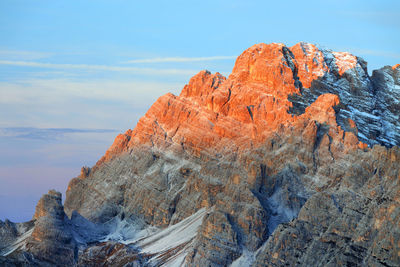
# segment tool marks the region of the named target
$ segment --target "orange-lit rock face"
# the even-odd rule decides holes
[[[314,103],[307,107],[304,115],[301,115],[299,119],[301,118],[314,120],[320,123],[325,123],[332,126],[336,126],[336,119],[335,112],[333,108],[334,106],[338,105],[340,101],[338,96],[333,94],[324,94],[319,97]]]
[[[218,73],[213,75],[207,71],[203,70],[192,78],[189,82],[183,89],[180,95],[181,97],[185,97],[198,98],[199,100],[203,100],[205,96],[212,94],[214,90],[218,88],[226,79],[225,77]]]
[[[392,69],[396,69],[400,67],[400,64],[397,64],[393,66]]]
[[[193,241],[188,243],[192,248],[185,258],[185,263],[196,266],[229,265],[245,251],[254,252],[257,266],[289,264],[306,266],[329,265],[346,265],[397,266],[399,261],[397,239],[393,238],[398,231],[398,187],[400,150],[396,146],[391,149],[376,145],[371,149],[359,140],[378,143],[391,138],[397,142],[396,105],[385,105],[399,98],[396,94],[398,71],[388,67],[375,71],[374,77],[367,76],[366,63],[347,53],[337,53],[319,49],[313,45],[301,43],[289,48],[281,44],[257,44],[239,56],[229,78],[203,71],[194,76],[178,96],[167,94],[159,98],[137,124],[136,128],[118,136],[112,146],[93,169],[82,169],[82,174],[70,182],[64,207],[69,216],[75,210],[90,220],[108,223],[113,218],[141,218],[146,223],[162,227],[181,222],[201,208],[209,208]],[[174,249],[172,253],[182,254]]]
[[[357,64],[357,58],[349,53],[347,52],[334,52],[333,54],[336,60],[336,64],[339,70],[339,74],[341,75],[347,71],[348,70],[354,68]]]
[[[135,129],[117,137],[113,145],[107,152],[102,161],[138,144],[146,144],[164,147],[172,146],[182,150],[188,148],[198,152],[205,149],[214,149],[225,148],[237,149],[246,148],[264,142],[279,129],[286,128],[295,125],[307,125],[310,120],[325,123],[336,129],[338,127],[333,107],[339,104],[340,100],[337,95],[327,94],[321,95],[300,117],[288,113],[288,109],[293,105],[288,99],[288,95],[299,94],[311,86],[312,81],[321,77],[330,71],[322,53],[317,47],[311,44],[299,43],[288,49],[284,44],[272,44],[257,44],[244,51],[237,59],[231,75],[227,79],[218,73],[212,74],[207,71],[202,71],[193,77],[183,89],[180,95],[167,94],[159,98],[140,121]],[[347,53],[333,53],[339,73],[343,73],[357,64],[357,58]]]
[[[290,48],[293,53],[295,57],[297,63],[298,73],[299,78],[302,83],[303,87],[308,88],[311,86],[311,82],[316,79],[323,76],[329,69],[327,65],[324,60],[324,57],[321,51],[314,45],[306,43],[299,43]]]

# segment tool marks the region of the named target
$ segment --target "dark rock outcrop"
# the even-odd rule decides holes
[[[35,259],[51,263],[51,264],[61,266],[73,265],[76,257],[76,244],[69,227],[68,223],[69,219],[65,215],[62,203],[61,193],[51,190],[48,193],[42,196],[37,205],[34,217],[35,221],[35,225],[33,231],[26,244],[26,251],[31,253]]]

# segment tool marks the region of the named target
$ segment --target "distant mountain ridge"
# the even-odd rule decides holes
[[[400,139],[400,65],[388,66],[368,74],[366,61],[345,52],[332,52],[308,43],[299,43],[291,47],[278,43],[253,45],[239,56],[229,77],[203,71],[192,77],[179,96],[167,94],[159,98],[139,121],[135,128],[117,136],[113,144],[95,166],[82,168],[81,175],[70,181],[63,208],[59,192],[50,191],[39,201],[33,220],[22,224],[0,221],[0,263],[9,266],[20,264],[47,266],[276,266],[398,266],[400,262]]]

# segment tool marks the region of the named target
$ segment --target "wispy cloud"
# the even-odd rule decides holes
[[[372,22],[376,24],[381,25],[388,27],[392,27],[396,28],[400,25],[400,21],[398,20],[399,14],[400,14],[398,10],[392,8],[392,9],[388,8],[388,6],[382,5],[381,7],[386,8],[383,10],[376,10],[372,11],[360,10],[355,11],[349,10],[344,10],[340,13],[348,17],[361,19],[368,22]]]
[[[63,64],[49,63],[29,61],[20,61],[4,60],[0,60],[0,65],[7,65],[25,67],[41,68],[56,69],[70,69],[77,70],[100,71],[128,72],[141,74],[160,75],[192,75],[196,73],[196,70],[180,69],[163,69],[149,68],[129,67],[106,65],[100,65],[78,64]]]
[[[400,53],[396,53],[394,52],[377,50],[365,49],[348,49],[354,53],[355,53],[363,55],[367,55],[383,57],[395,59],[400,59]]]
[[[131,60],[124,62],[125,64],[130,63],[134,64],[139,63],[167,63],[174,62],[172,63],[187,62],[193,62],[212,61],[227,60],[231,60],[237,58],[234,56],[214,56],[210,57],[173,57],[157,58],[139,59]]]
[[[126,129],[132,127],[158,97],[168,92],[178,94],[185,83],[174,82],[153,82],[130,80],[94,79],[79,80],[73,79],[26,79],[16,82],[0,82],[0,112],[1,116],[0,127],[33,126],[42,128],[59,127],[82,128],[81,124],[88,128],[103,128]]]
[[[117,130],[111,129],[89,129],[67,128],[45,128],[23,127],[8,127],[6,128],[0,128],[0,137],[6,137],[26,139],[45,140],[52,140],[56,139],[61,138],[67,134],[82,133],[112,133],[117,132]]]
[[[184,85],[184,83],[168,82],[150,82],[131,80],[121,81],[109,79],[98,79],[76,80],[66,78],[60,79],[46,79],[41,78],[37,79],[24,79],[17,82],[0,82],[0,105],[4,105],[9,104],[22,107],[31,104],[45,105],[46,108],[56,108],[52,105],[60,106],[64,102],[73,102],[79,100],[88,100],[111,103],[126,103],[135,106],[146,107],[154,101],[160,96],[168,92],[178,94]]]
[[[334,47],[336,51],[346,51],[352,53],[353,55],[360,56],[372,56],[388,58],[393,59],[400,60],[400,53],[386,50],[372,49],[367,49],[360,47],[351,47],[338,46]]]
[[[52,53],[45,52],[31,51],[17,50],[1,49],[0,47],[0,57],[4,59],[13,60],[35,60],[49,57],[53,55]]]

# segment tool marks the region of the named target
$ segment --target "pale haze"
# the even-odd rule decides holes
[[[339,51],[348,51],[365,59],[368,63],[369,72],[380,67],[400,63],[400,1],[275,1],[121,1],[88,1],[37,1],[1,0],[0,8],[0,220],[7,218],[13,221],[25,221],[31,218],[37,201],[42,194],[53,188],[65,193],[69,179],[79,175],[81,166],[93,166],[112,143],[116,135],[134,127],[138,120],[158,97],[168,92],[177,94],[193,75],[204,69],[229,75],[237,56],[246,49],[256,43],[280,42],[290,46],[303,41],[317,44],[321,47]]]

